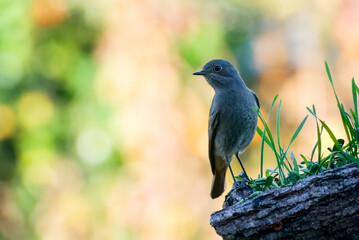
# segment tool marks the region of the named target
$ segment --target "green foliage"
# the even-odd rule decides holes
[[[281,143],[280,134],[280,121],[281,107],[282,101],[280,100],[278,107],[277,113],[276,124],[276,129],[277,139],[275,140],[267,122],[277,99],[278,95],[276,95],[271,105],[268,116],[266,121],[258,108],[254,109],[257,113],[260,120],[264,126],[263,130],[257,127],[257,133],[262,136],[261,157],[261,171],[258,179],[253,180],[249,180],[249,185],[258,191],[261,191],[266,189],[275,188],[279,186],[283,186],[288,184],[292,184],[300,178],[299,167],[294,155],[292,151],[290,157],[292,161],[288,160],[287,156],[291,145],[294,141],[303,127],[308,117],[308,114],[300,124],[292,136],[286,149]],[[275,170],[267,169],[265,173],[265,177],[263,176],[264,146],[264,142],[271,148],[275,156],[277,163]],[[286,178],[286,172],[289,175]]]
[[[323,167],[323,171],[329,168],[334,168],[342,166],[349,163],[355,162],[359,163],[358,156],[358,135],[359,131],[358,122],[358,113],[357,98],[359,93],[359,89],[355,82],[354,77],[352,80],[352,91],[353,103],[354,109],[350,109],[349,113],[345,110],[344,105],[340,102],[335,90],[334,84],[331,75],[329,68],[327,63],[325,63],[327,74],[332,87],[339,111],[344,129],[346,134],[347,139],[346,139],[348,143],[346,145],[344,139],[338,139],[328,125],[316,115],[314,104],[312,109],[306,108],[316,119],[317,128],[318,148],[318,160],[314,163],[319,165],[319,172]],[[321,135],[319,132],[319,122],[322,128],[327,132],[334,144],[332,148],[327,149],[331,152],[327,157],[322,157],[321,148]]]
[[[255,109],[261,122],[264,126],[263,130],[257,127],[257,133],[262,137],[261,154],[261,162],[260,173],[257,179],[249,179],[248,185],[255,189],[256,193],[265,190],[293,184],[297,181],[311,175],[317,174],[331,168],[336,168],[354,162],[359,163],[358,154],[359,124],[358,117],[358,99],[359,89],[353,78],[352,81],[352,92],[354,109],[347,112],[337,96],[329,68],[327,63],[325,63],[327,74],[333,90],[347,139],[347,145],[344,139],[337,138],[334,133],[326,123],[317,116],[314,104],[311,109],[307,107],[308,112],[315,117],[316,125],[316,131],[317,141],[313,148],[310,159],[301,154],[302,161],[299,164],[292,150],[289,159],[287,157],[291,145],[298,135],[303,127],[308,117],[308,114],[300,124],[293,135],[286,149],[282,146],[280,136],[280,123],[281,101],[279,102],[276,121],[276,129],[277,139],[275,142],[272,132],[267,123],[273,107],[277,99],[278,95],[275,96],[269,111],[266,121],[259,109]],[[277,165],[274,170],[267,169],[263,177],[264,145],[265,142],[273,152],[277,161]],[[334,146],[328,149],[330,153],[323,158],[322,143],[322,134],[324,129],[327,132],[333,142]],[[314,160],[315,153],[317,153],[317,159]],[[253,197],[253,194],[249,197]]]

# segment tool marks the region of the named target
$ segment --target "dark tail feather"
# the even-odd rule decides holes
[[[221,196],[225,189],[225,183],[226,169],[225,169],[221,171],[216,170],[215,175],[214,174],[212,184],[211,191],[210,195],[212,199],[214,199],[220,196]]]

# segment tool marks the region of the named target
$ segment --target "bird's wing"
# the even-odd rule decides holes
[[[209,157],[212,173],[215,174],[216,167],[215,164],[215,154],[214,156],[215,147],[214,145],[219,123],[219,111],[212,111],[212,106],[211,109],[209,116],[208,131],[209,140],[208,145]]]

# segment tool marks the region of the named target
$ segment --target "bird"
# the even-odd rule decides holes
[[[236,68],[228,61],[221,59],[214,59],[205,64],[202,70],[192,74],[195,75],[202,75],[210,86],[214,89],[214,94],[209,113],[208,128],[208,152],[211,169],[213,176],[210,195],[212,199],[218,198],[225,191],[225,179],[227,168],[229,168],[235,184],[236,182],[230,163],[233,157],[236,156],[243,170],[245,177],[249,180],[248,176],[238,155],[243,152],[251,142],[255,134],[258,120],[258,117],[255,109],[260,107],[258,98],[254,91],[247,87]]]

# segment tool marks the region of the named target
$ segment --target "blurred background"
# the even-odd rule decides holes
[[[282,142],[287,143],[301,121],[308,113],[305,107],[315,104],[319,116],[326,121],[338,137],[345,137],[339,122],[339,115],[329,81],[325,73],[324,60],[328,61],[339,97],[346,107],[351,107],[351,77],[358,77],[359,65],[359,2],[354,0],[313,1],[255,0],[251,1],[177,0],[87,0],[0,0],[0,239],[86,240],[159,239],[220,239],[209,224],[210,213],[221,208],[224,196],[212,201],[209,195],[212,176],[207,155],[207,119],[213,91],[203,78],[191,75],[214,57],[227,59],[237,66],[243,79],[259,96],[262,111],[265,116],[276,93],[282,101]],[[316,139],[315,121],[311,116],[293,146],[294,154],[309,156]],[[260,139],[257,135],[242,157],[251,178],[259,176]],[[266,150],[265,168],[274,168],[274,157]],[[241,172],[238,162],[232,161],[235,172]],[[228,175],[227,192],[233,183]],[[328,138],[324,146],[333,146]],[[275,118],[269,121],[275,126]]]

